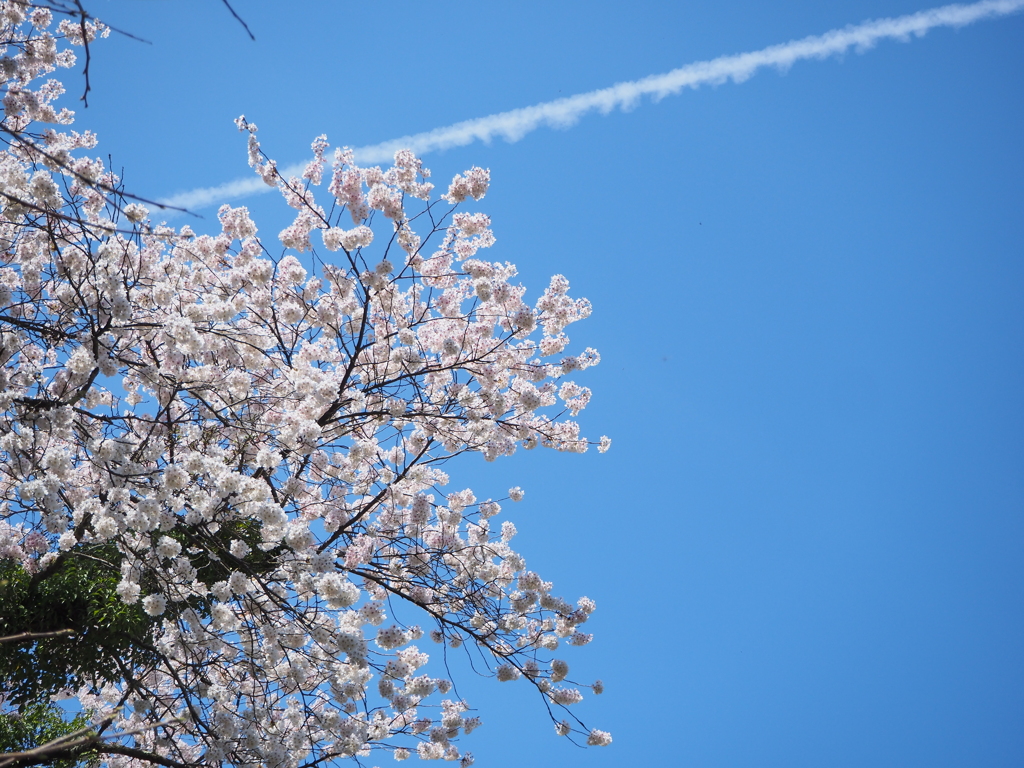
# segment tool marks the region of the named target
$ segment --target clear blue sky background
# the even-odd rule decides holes
[[[615,735],[611,748],[581,750],[555,736],[539,701],[521,684],[466,679],[462,693],[480,708],[486,724],[464,743],[484,766],[913,767],[1024,765],[1024,31],[1024,14],[794,68],[583,121],[567,131],[540,130],[515,143],[479,144],[427,157],[440,181],[473,164],[491,167],[494,186],[479,208],[493,215],[498,242],[489,257],[516,262],[534,294],[558,271],[595,304],[594,316],[574,329],[574,344],[599,347],[604,362],[580,378],[596,395],[582,419],[587,435],[615,438],[606,456],[523,453],[490,466],[474,458],[453,469],[453,487],[471,485],[484,497],[520,483],[528,497],[510,509],[526,559],[571,599],[584,593],[597,600],[593,644],[568,655],[574,680],[604,679],[607,692],[580,705],[577,715]],[[310,139],[323,132],[336,144],[365,145],[863,21],[926,9],[928,0],[468,3],[234,2],[258,39],[253,43],[217,0],[92,0],[100,18],[152,41],[151,46],[116,37],[94,48],[91,105],[77,125],[94,129],[133,190],[155,197],[246,176],[245,145],[230,121],[243,112],[260,126],[265,150],[285,164],[306,158]],[[270,240],[289,216],[279,198],[246,200]]]

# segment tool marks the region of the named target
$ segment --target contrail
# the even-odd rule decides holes
[[[594,91],[495,114],[355,149],[355,157],[362,164],[389,162],[397,150],[407,148],[419,155],[469,144],[478,141],[489,142],[497,136],[513,143],[540,127],[567,128],[594,110],[606,115],[614,109],[630,110],[647,95],[655,102],[686,89],[708,84],[716,85],[731,80],[739,84],[763,68],[774,67],[784,72],[796,62],[805,59],[823,59],[845,53],[851,49],[862,52],[887,39],[906,41],[939,27],[961,27],[977,21],[1010,15],[1024,8],[1024,0],[985,0],[971,4],[952,4],[899,17],[874,20],[754,51],[693,63],[668,72]],[[175,206],[193,209],[270,190],[259,178],[254,176],[213,187],[196,189],[167,198],[163,202]],[[281,170],[286,175],[301,175],[305,162]]]

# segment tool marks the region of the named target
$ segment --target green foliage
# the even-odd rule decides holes
[[[97,685],[125,680],[124,669],[139,670],[156,660],[151,650],[153,630],[165,618],[171,618],[189,607],[207,617],[211,607],[206,600],[196,598],[186,603],[170,603],[164,617],[149,617],[138,604],[127,606],[116,592],[122,556],[112,545],[82,545],[63,555],[56,569],[33,578],[17,561],[0,559],[0,636],[74,629],[75,636],[40,639],[32,642],[0,644],[0,694],[16,705],[39,700],[59,691],[86,683]],[[265,552],[259,546],[262,539],[258,521],[242,520],[219,526],[178,526],[167,534],[178,540],[186,551],[194,552],[191,558],[198,579],[208,584],[227,579],[235,568],[255,576],[266,575],[276,569],[281,546]],[[250,545],[251,552],[239,560],[228,553],[228,543],[237,538]],[[157,585],[142,581],[143,596],[154,591]]]
[[[66,688],[76,687],[84,682],[96,683],[123,680],[122,666],[131,667],[145,663],[151,655],[149,648],[154,620],[143,612],[139,605],[126,606],[115,591],[120,576],[115,552],[111,547],[91,546],[65,554],[57,567],[42,578],[33,578],[20,564],[10,560],[0,560],[0,636],[73,629],[76,636],[41,639],[33,642],[0,644],[0,693],[16,705],[39,700]]]
[[[20,752],[29,750],[81,729],[89,725],[85,714],[79,714],[71,719],[66,719],[66,713],[58,707],[50,703],[32,702],[24,705],[16,712],[0,712],[0,753]],[[95,765],[98,761],[96,754],[85,750],[78,759],[60,759],[47,763],[53,768],[73,768],[77,765]]]
[[[209,584],[228,579],[233,570],[239,570],[251,576],[267,576],[277,569],[280,557],[286,548],[282,544],[264,552],[261,547],[262,539],[261,525],[257,521],[242,519],[215,525],[213,532],[208,525],[193,527],[179,526],[170,534],[187,548],[194,547],[202,551],[190,561],[197,570],[197,580]],[[241,540],[249,546],[250,552],[243,558],[237,558],[229,554],[229,545],[232,540]],[[193,606],[202,614],[208,611],[208,606]],[[219,559],[211,558],[208,553],[219,553]]]

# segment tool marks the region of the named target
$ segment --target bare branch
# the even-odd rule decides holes
[[[246,23],[235,11],[228,0],[221,0],[228,9],[232,15],[243,27],[251,40],[255,41],[255,37]]]
[[[45,639],[65,637],[70,638],[77,634],[75,630],[71,629],[64,629],[60,630],[47,632],[25,632],[15,635],[0,637],[0,644],[14,644],[28,642],[34,642],[38,640]]]

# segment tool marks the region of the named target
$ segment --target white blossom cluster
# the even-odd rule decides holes
[[[301,178],[284,179],[260,147],[255,126],[240,117],[253,168],[297,213],[275,243],[262,240],[245,207],[219,209],[220,232],[208,235],[151,223],[146,207],[116,194],[119,181],[100,161],[72,154],[95,146],[94,136],[32,126],[71,123],[72,113],[52,107],[61,84],[38,79],[75,61],[68,48],[106,34],[95,20],[54,22],[49,9],[0,2],[5,149],[0,156],[0,555],[42,580],[74,557],[103,558],[118,575],[117,596],[152,621],[150,662],[127,669],[120,680],[85,680],[76,694],[83,708],[131,733],[102,758],[109,766],[219,764],[292,768],[389,750],[395,756],[473,762],[455,742],[481,723],[452,693],[452,681],[429,670],[423,630],[388,617],[396,601],[418,611],[432,642],[483,650],[498,681],[526,680],[553,707],[567,708],[584,698],[579,685],[568,683],[568,665],[553,653],[591,640],[581,628],[596,606],[589,598],[567,603],[510,546],[516,530],[497,500],[479,499],[471,489],[452,491],[442,464],[461,453],[480,452],[489,460],[539,446],[580,454],[590,446],[573,419],[589,402],[590,390],[564,378],[599,362],[596,350],[569,355],[566,328],[592,311],[560,275],[530,304],[511,264],[479,257],[494,241],[488,216],[460,209],[487,193],[489,172],[476,167],[456,177],[441,200],[431,200],[429,173],[409,151],[398,152],[391,169],[357,167],[349,150],[335,150],[329,163],[325,136],[313,142],[314,158]],[[612,737],[573,718],[557,723],[556,731],[604,746]]]

